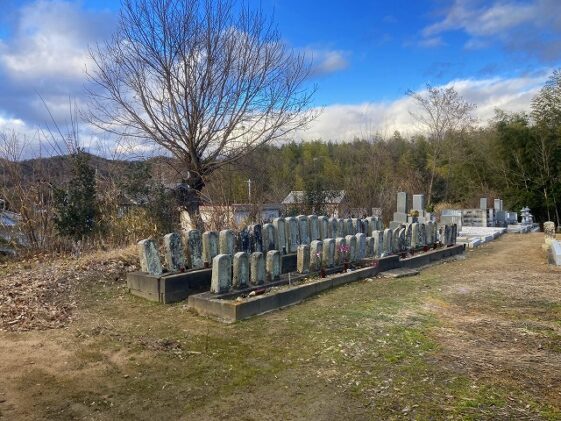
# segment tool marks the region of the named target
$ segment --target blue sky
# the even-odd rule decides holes
[[[266,14],[273,13],[281,34],[288,45],[314,57],[315,74],[312,81],[319,88],[313,104],[324,111],[307,131],[296,134],[301,139],[351,140],[354,136],[389,135],[396,129],[412,134],[416,129],[408,113],[413,105],[405,93],[408,89],[421,90],[427,82],[438,86],[453,85],[466,98],[477,105],[477,115],[483,123],[492,117],[496,107],[511,111],[527,110],[532,97],[543,84],[552,70],[561,65],[561,0],[450,0],[339,1],[250,0],[251,6],[260,6]],[[84,70],[88,63],[87,46],[108,37],[115,28],[119,6],[119,0],[88,0],[78,1],[56,0],[0,0],[2,12],[0,23],[0,131],[17,130],[32,137],[50,121],[43,100],[59,123],[67,123],[69,98],[81,106],[84,100]],[[90,131],[86,142],[100,141],[102,134]]]

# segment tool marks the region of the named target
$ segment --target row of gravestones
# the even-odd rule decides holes
[[[374,230],[382,228],[382,223],[378,218],[370,217],[365,219],[353,218],[343,219],[312,215],[308,216],[302,215],[297,217],[279,218],[274,219],[272,223],[262,225],[258,224],[248,226],[236,234],[233,230],[213,231],[207,231],[201,234],[199,230],[182,231],[182,235],[174,233],[167,234],[164,238],[164,259],[168,272],[176,272],[188,269],[200,269],[211,264],[214,257],[220,254],[229,254],[232,258],[236,251],[242,251],[247,253],[260,252],[266,253],[271,250],[277,250],[282,254],[295,253],[298,246],[302,244],[309,245],[311,241],[360,233],[369,233]],[[161,275],[163,271],[156,243],[152,240],[141,240],[139,244],[139,252],[142,271],[155,275]]]
[[[217,254],[225,254],[233,257],[237,249],[245,253],[266,252],[277,249],[278,245],[285,244],[284,239],[279,233],[289,234],[284,238],[291,238],[288,248],[289,252],[296,252],[299,245],[310,245],[309,237],[301,235],[307,227],[301,218],[295,228],[294,223],[295,218],[276,218],[272,224],[265,224],[265,238],[272,240],[267,242],[267,247],[263,246],[262,230],[260,225],[253,225],[241,231],[237,237],[233,230],[224,230],[219,233],[212,231],[201,233],[197,230],[183,231],[183,239],[178,233],[171,233],[164,236],[164,261],[169,272],[178,272],[187,268],[199,269],[210,265]],[[438,241],[447,244],[455,244],[457,235],[457,226],[440,225],[440,234],[436,223],[428,222],[427,224],[415,223],[400,226],[392,230],[373,229],[371,237],[367,237],[368,244],[372,244],[372,256],[379,257],[390,254],[432,245]],[[163,271],[156,243],[152,240],[142,240],[138,243],[141,271],[157,276],[161,275]],[[337,234],[349,232],[338,228],[331,231],[336,237],[323,237],[320,233],[320,239],[329,238],[345,238]],[[287,245],[282,250],[278,250],[281,255],[287,250]],[[377,228],[380,224],[374,220],[373,226]],[[345,223],[350,231],[351,227]],[[184,243],[186,247],[186,254],[184,250]],[[366,220],[369,226],[371,221]],[[345,235],[357,235],[352,233]]]
[[[457,226],[442,225],[438,227],[435,223],[430,222],[426,224],[420,223],[413,223],[391,230],[373,230],[371,238],[362,233],[334,238],[326,238],[322,240],[313,240],[309,245],[303,244],[297,246],[297,272],[304,274],[343,265],[345,263],[352,263],[361,259],[375,257],[380,257],[405,251],[433,245],[438,242],[448,245],[456,244]],[[244,288],[250,285],[259,285],[265,282],[272,282],[279,279],[282,272],[280,251],[275,250],[267,251],[265,259],[263,253],[259,252],[248,253],[242,252],[235,253],[232,261],[232,256],[228,254],[220,254],[214,257],[212,266],[211,293],[227,293],[233,288]]]

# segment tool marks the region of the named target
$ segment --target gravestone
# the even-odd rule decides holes
[[[393,221],[401,223],[408,223],[408,216],[407,193],[405,192],[397,192],[397,211],[393,215]]]
[[[239,250],[247,253],[251,253],[251,243],[249,231],[247,227],[245,227],[240,231],[239,236]]]
[[[364,220],[361,220],[362,228],[361,232],[365,234],[366,234],[367,237],[371,235],[372,231],[371,229],[370,231],[370,224],[366,219],[362,219]]]
[[[411,241],[410,248],[414,250],[418,248],[419,248],[420,244],[419,243],[419,223],[416,222],[411,224]]]
[[[185,242],[187,250],[187,264],[189,268],[194,269],[200,269],[204,267],[204,262],[202,256],[202,239],[200,231],[196,229],[192,229],[185,232]]]
[[[419,211],[419,216],[423,216],[424,210],[425,209],[424,196],[423,194],[414,194],[413,196],[412,205],[412,209],[415,210]]]
[[[399,252],[403,252],[407,251],[406,234],[406,229],[404,228],[400,228],[398,232],[398,238]]]
[[[281,271],[281,256],[279,251],[275,250],[271,250],[267,252],[266,259],[266,273],[267,279],[270,283],[277,280],[280,279]]]
[[[388,255],[392,253],[392,231],[389,229],[385,229],[383,232],[383,256]]]
[[[232,273],[231,256],[226,254],[219,254],[213,257],[212,264],[212,272],[210,290],[211,293],[225,293],[229,291],[232,285]]]
[[[245,288],[248,286],[250,273],[249,264],[249,258],[247,253],[243,252],[235,253],[233,260],[233,271],[232,282],[234,288]]]
[[[249,233],[251,252],[263,252],[263,245],[262,226],[259,224],[254,224],[249,226]]]
[[[365,258],[367,254],[366,249],[366,235],[363,233],[358,233],[354,236],[356,237],[357,249],[357,258],[358,260],[363,259]]]
[[[293,217],[289,217],[285,219],[286,226],[285,224],[286,230],[286,240],[289,247],[288,249],[288,253],[296,253],[298,245],[300,241],[299,238],[299,231],[298,222],[297,218]]]
[[[366,257],[374,257],[375,253],[374,252],[374,238],[370,236],[366,237]]]
[[[329,223],[329,219],[325,216],[318,216],[319,234],[320,238],[318,239],[323,240],[327,238],[331,238],[329,233],[327,232],[329,231],[328,227]]]
[[[310,241],[309,236],[308,220],[307,216],[303,215],[299,215],[297,218],[298,222],[299,236],[300,240],[300,244],[309,245]]]
[[[221,230],[219,234],[219,250],[220,254],[227,254],[233,257],[235,250],[235,235],[233,230],[228,229],[226,230]]]
[[[555,223],[551,221],[546,221],[548,222],[544,222],[543,226],[544,230],[544,235],[546,243],[551,240],[555,240],[556,236],[556,234]]]
[[[405,228],[406,244],[407,249],[411,249],[412,247],[412,224],[408,223],[410,224],[406,224]]]
[[[426,238],[426,226],[424,223],[420,223],[419,228],[419,246],[422,247],[426,246],[427,245]]]
[[[320,234],[318,217],[315,215],[309,215],[308,218],[308,229],[310,243],[312,241],[318,240],[320,238]]]
[[[431,246],[434,244],[434,237],[433,222],[429,221],[426,225],[426,245]]]
[[[158,251],[156,245],[154,241],[149,239],[145,239],[138,242],[138,249],[140,261],[141,271],[147,273],[151,275],[158,276],[162,274],[162,268]]]
[[[327,237],[330,238],[335,239],[336,235],[337,237],[337,232],[338,222],[337,218],[331,217],[333,218],[329,218],[328,222]]]
[[[345,218],[345,223],[344,227],[345,231],[345,235],[352,235],[356,234],[355,229],[352,218],[347,218],[346,220]]]
[[[335,239],[329,238],[323,239],[322,260],[325,267],[333,267],[335,263]]]
[[[273,225],[275,229],[277,238],[277,246],[282,256],[288,253],[289,249],[288,243],[286,235],[285,218],[275,218],[273,221]]]
[[[486,210],[488,207],[488,202],[486,197],[484,198],[480,198],[480,204],[479,208],[482,209]]]
[[[263,225],[262,233],[263,241],[263,246],[264,252],[268,252],[270,250],[276,250],[278,249],[277,245],[276,232],[274,225],[271,223],[267,223]]]
[[[350,234],[357,234],[362,232],[362,224],[360,219],[358,218],[352,218],[351,221],[352,221],[353,229],[353,233]]]
[[[337,226],[336,237],[343,237],[346,235],[345,232],[345,220],[341,218],[340,218],[338,219],[337,220]]]
[[[183,248],[180,235],[176,233],[169,233],[164,236],[165,261],[167,268],[170,272],[176,272],[185,270],[185,260]]]
[[[303,244],[298,246],[297,251],[297,272],[303,274],[308,273],[310,268],[310,245]]]
[[[253,252],[250,256],[250,281],[252,285],[259,285],[264,283],[265,279],[265,260],[262,252]]]
[[[203,247],[203,261],[209,265],[209,268],[213,263],[213,258],[219,254],[218,233],[214,231],[207,231],[203,233],[202,241]]]
[[[345,261],[348,257],[348,247],[346,243],[346,239],[343,237],[337,237],[335,241],[335,264],[338,265],[343,265]]]
[[[391,252],[395,254],[399,252],[400,251],[400,247],[399,240],[400,242],[399,233],[400,229],[402,229],[400,225],[392,230],[392,243]]]
[[[382,256],[384,248],[384,232],[381,230],[375,230],[372,232],[372,236],[374,240],[374,256],[378,258]]]
[[[349,262],[355,262],[357,257],[357,245],[356,236],[351,234],[346,236],[345,239],[349,249],[348,258],[349,256]]]
[[[323,254],[323,242],[318,240],[313,240],[310,245],[310,270],[316,272],[321,269]]]

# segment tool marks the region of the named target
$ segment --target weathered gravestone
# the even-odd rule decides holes
[[[370,236],[367,236],[365,240],[366,242],[366,257],[374,257],[374,238]]]
[[[204,262],[202,256],[202,240],[200,231],[195,229],[185,231],[185,242],[187,250],[187,266],[192,269],[199,269],[204,267]]]
[[[323,253],[323,241],[315,240],[310,243],[310,270],[316,272],[321,269]]]
[[[398,226],[392,230],[392,243],[391,252],[395,254],[399,252],[400,251],[400,247],[399,240],[400,242],[399,233],[401,226]]]
[[[278,249],[277,245],[276,232],[274,225],[269,223],[263,225],[262,231],[263,243],[263,251],[266,252],[272,250],[276,250]]]
[[[376,230],[372,231],[372,236],[374,240],[374,256],[378,258],[382,256],[384,248],[384,232],[381,230]]]
[[[392,253],[392,231],[389,229],[385,229],[383,232],[383,255],[387,255]]]
[[[364,259],[366,256],[366,235],[363,233],[358,233],[354,236],[356,237],[357,249],[356,255],[357,260]]]
[[[348,246],[349,251],[348,255],[349,259],[349,262],[355,262],[357,257],[357,245],[356,236],[351,234],[352,235],[348,235],[345,237],[346,243]]]
[[[227,254],[233,257],[235,250],[235,235],[233,230],[228,229],[226,230],[221,230],[219,234],[219,250],[220,254]]]
[[[265,279],[265,260],[262,252],[255,252],[250,255],[250,281],[252,285],[259,285],[264,283]]]
[[[327,216],[319,216],[318,218],[319,232],[319,240],[323,240],[327,238],[331,238],[328,232],[329,231],[328,227],[329,223]]]
[[[398,238],[399,252],[403,252],[407,251],[406,234],[406,229],[404,228],[400,228],[398,232]]]
[[[247,253],[251,253],[251,243],[249,231],[247,227],[244,227],[239,233],[239,250]]]
[[[343,265],[348,257],[348,247],[346,243],[346,239],[343,237],[337,237],[335,241],[335,264],[338,265]]]
[[[411,243],[410,248],[414,250],[415,249],[416,249],[420,246],[419,243],[419,235],[420,237],[419,230],[419,222],[415,222],[411,224]]]
[[[214,231],[205,231],[202,236],[203,252],[203,261],[210,266],[213,262],[214,257],[218,255],[219,253],[218,233]]]
[[[300,244],[309,245],[310,241],[309,237],[308,220],[307,216],[303,215],[300,215],[297,217],[298,221],[298,226],[299,232]]]
[[[303,274],[308,273],[310,266],[310,245],[303,244],[298,246],[297,251],[297,272]]]
[[[232,285],[232,281],[231,277],[232,273],[231,256],[226,254],[218,254],[213,258],[212,263],[212,271],[210,291],[212,293],[225,293],[229,291]]]
[[[271,250],[267,252],[266,259],[266,273],[267,279],[270,283],[277,280],[280,279],[281,271],[281,256],[278,250]]]
[[[273,225],[275,229],[277,237],[277,246],[282,255],[287,254],[289,250],[289,248],[286,235],[285,220],[284,218],[275,218],[273,221]]]
[[[153,275],[158,276],[162,274],[162,268],[159,254],[154,241],[149,239],[145,239],[138,242],[138,249],[140,261],[141,271]]]
[[[337,231],[338,223],[338,219],[333,217],[328,219],[327,233],[327,237],[335,239],[337,235]]]
[[[232,281],[234,288],[244,288],[248,286],[250,273],[249,262],[248,254],[244,252],[235,253],[233,260],[233,272]]]
[[[254,224],[249,226],[249,233],[251,252],[263,252],[263,245],[262,226],[259,224]]]
[[[293,217],[289,217],[285,219],[286,226],[285,224],[286,230],[286,240],[289,247],[287,253],[295,253],[300,242],[299,237],[299,231],[298,222],[297,218]]]
[[[335,263],[335,239],[327,238],[323,240],[323,250],[322,260],[325,267],[333,267]]]
[[[309,215],[308,218],[308,231],[310,243],[312,241],[318,240],[320,238],[319,225],[318,217],[315,215]]]
[[[169,233],[164,236],[165,261],[167,267],[170,272],[174,272],[183,271],[185,268],[185,260],[183,248],[180,235],[176,233]]]

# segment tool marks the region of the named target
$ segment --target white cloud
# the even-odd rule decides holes
[[[465,45],[466,49],[483,48],[495,42],[504,47],[509,51],[521,52],[532,55],[549,62],[558,60],[561,52],[561,45],[558,40],[561,30],[561,2],[557,0],[536,0],[528,2],[523,2],[511,0],[497,1],[481,6],[479,1],[455,0],[444,12],[444,18],[424,28],[422,32],[422,38],[419,42],[420,45],[432,46],[430,41],[443,34],[450,31],[461,31],[470,36]]]
[[[377,135],[385,137],[391,136],[396,129],[405,135],[412,135],[418,132],[418,127],[409,112],[415,109],[415,101],[406,95],[392,102],[373,102],[358,104],[337,104],[324,107],[319,117],[310,124],[308,130],[296,134],[295,138],[303,140],[350,141],[356,138],[367,138]],[[477,107],[474,113],[481,124],[487,124],[494,116],[497,108],[510,112],[520,112],[529,110],[531,99],[545,83],[549,74],[545,73],[535,76],[510,78],[496,78],[477,80],[470,79],[453,81],[441,87],[454,86],[460,95],[469,102],[474,103]]]
[[[349,64],[347,58],[350,53],[340,50],[318,49],[312,48],[304,48],[304,54],[311,59],[312,65],[311,73],[316,76],[331,73],[342,70],[348,67]]]

